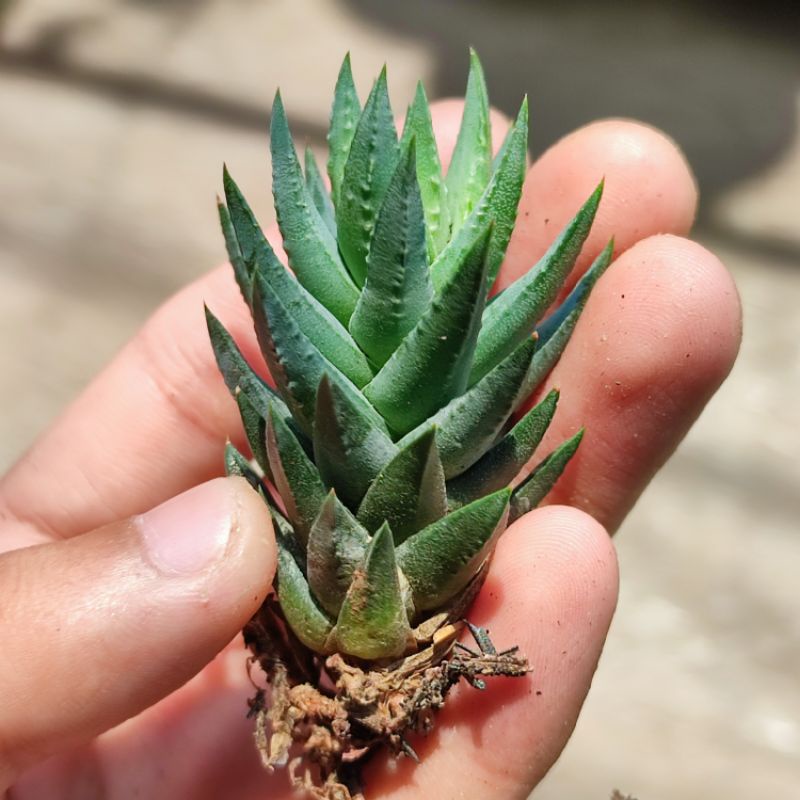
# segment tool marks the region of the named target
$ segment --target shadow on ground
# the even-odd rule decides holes
[[[382,29],[430,44],[435,66],[432,96],[462,94],[468,45],[478,49],[486,69],[495,105],[513,115],[525,90],[532,98],[532,147],[537,154],[565,132],[598,117],[622,116],[640,119],[664,129],[679,142],[694,167],[707,202],[737,182],[762,171],[779,157],[795,136],[797,95],[800,84],[800,12],[795,1],[767,0],[758,4],[712,0],[706,2],[645,0],[632,4],[617,0],[598,6],[590,0],[574,0],[559,4],[518,0],[407,0],[403,3],[339,0],[344,8]],[[39,74],[111,95],[123,102],[148,103],[249,128],[263,129],[265,108],[160,79],[117,74],[76,66],[65,57],[70,39],[93,21],[79,16],[43,29],[36,44],[22,52],[0,51],[0,67],[8,71]],[[206,3],[201,0],[168,0],[157,5],[168,26],[190,25]],[[319,140],[325,133],[316,125],[295,119],[299,134]],[[252,0],[231,2],[231,13],[245,13]],[[128,5],[154,5],[154,0],[116,0]],[[0,11],[13,5],[6,0]]]
[[[664,129],[680,143],[693,165],[707,199],[774,162],[795,135],[797,94],[800,87],[800,11],[797,3],[772,0],[760,3],[686,0],[595,3],[587,0],[560,3],[514,0],[490,3],[473,0],[407,0],[403,3],[376,3],[369,0],[343,0],[345,5],[379,25],[431,43],[437,62],[433,94],[462,94],[467,47],[472,44],[482,56],[494,103],[507,113],[514,113],[525,90],[532,96],[532,145],[538,153],[566,131],[599,117],[622,116],[640,119]]]

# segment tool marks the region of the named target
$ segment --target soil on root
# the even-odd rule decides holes
[[[431,636],[430,644],[415,654],[380,669],[367,669],[336,654],[324,659],[308,651],[290,631],[274,598],[269,598],[244,630],[245,641],[253,655],[250,663],[257,663],[265,674],[269,689],[258,688],[250,703],[250,715],[255,718],[255,742],[265,768],[271,770],[281,766],[288,768],[292,784],[317,800],[364,800],[359,771],[365,759],[385,747],[394,755],[420,760],[406,737],[412,733],[426,734],[434,727],[434,713],[444,705],[450,689],[463,679],[478,689],[485,689],[485,676],[523,676],[529,672],[528,661],[515,647],[497,653],[486,631],[462,621],[443,623]],[[478,649],[467,648],[457,641],[465,625],[470,629]]]

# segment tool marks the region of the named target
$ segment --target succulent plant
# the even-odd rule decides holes
[[[452,654],[461,619],[484,574],[495,544],[509,522],[535,507],[548,493],[579,445],[582,430],[547,456],[512,490],[512,482],[527,468],[556,410],[559,392],[553,390],[519,418],[515,417],[564,350],[592,287],[611,261],[610,243],[559,306],[551,310],[589,233],[603,190],[599,186],[537,264],[502,292],[491,292],[514,227],[527,161],[528,102],[524,101],[497,154],[493,156],[487,91],[480,63],[472,53],[462,123],[449,169],[443,174],[424,88],[420,84],[398,137],[383,69],[362,109],[347,56],[338,77],[330,121],[327,187],[310,149],[300,165],[279,93],[273,103],[270,138],[275,209],[291,273],[280,262],[227,169],[219,212],[228,253],[241,292],[252,313],[258,341],[275,388],[257,376],[221,323],[207,310],[210,337],[223,377],[237,401],[253,460],[228,445],[225,458],[228,473],[246,476],[270,506],[280,549],[276,591],[245,633],[275,692],[301,707],[295,687],[308,684],[345,708],[345,747],[371,746],[374,738],[413,755],[403,732],[421,726],[413,712],[390,730],[363,722],[374,710],[342,675],[373,676],[372,684],[450,662],[443,685],[463,677],[480,686],[483,681]],[[289,741],[305,737],[260,696],[256,704],[265,761],[271,765],[285,759]],[[326,785],[339,786],[341,757],[312,751]],[[480,659],[497,655],[481,631],[475,630]],[[516,668],[494,668],[498,674],[524,673],[525,663],[511,650]]]

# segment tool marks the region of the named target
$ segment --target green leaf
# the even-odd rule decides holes
[[[263,487],[261,479],[257,472],[253,468],[247,458],[231,443],[227,441],[224,452],[225,474],[228,476],[244,477],[255,491],[261,492]]]
[[[308,457],[299,441],[285,421],[272,411],[267,420],[266,444],[269,463],[274,483],[283,501],[288,516],[300,542],[305,546],[307,542],[310,530],[328,493],[313,462]]]
[[[232,266],[237,284],[245,301],[249,307],[252,287],[252,278],[243,258],[235,231],[227,207],[218,197],[217,202],[218,213],[229,260]]]
[[[537,328],[537,332],[542,342],[547,342],[562,325],[564,320],[575,311],[581,311],[585,305],[592,290],[599,279],[605,272],[611,263],[614,249],[614,239],[612,238],[590,266],[569,294],[553,313],[544,320]]]
[[[462,395],[458,396],[430,419],[437,427],[437,443],[445,475],[449,479],[463,472],[482,456],[495,441],[517,404],[520,387],[528,371],[536,346],[536,338],[530,337],[478,383]]]
[[[294,556],[299,566],[303,563],[304,555],[298,541],[293,528],[286,518],[280,513],[268,495],[262,492],[262,495],[267,503],[273,523],[275,535],[278,542],[287,547]]]
[[[331,194],[335,205],[338,205],[338,199],[343,176],[344,167],[348,157],[352,141],[361,112],[360,104],[353,79],[349,52],[345,57],[336,84],[328,134],[329,155],[327,169],[331,184]]]
[[[364,659],[381,659],[401,656],[414,642],[409,624],[402,595],[391,531],[388,525],[384,525],[376,533],[369,545],[362,567],[356,571],[338,617],[334,634],[336,643],[343,652]]]
[[[418,611],[434,609],[444,604],[466,586],[488,556],[498,536],[504,530],[511,489],[502,489],[449,514],[408,539],[397,548],[397,562],[411,587],[415,607]]]
[[[349,326],[353,337],[375,365],[382,366],[396,349],[405,336],[412,330],[430,304],[433,293],[429,277],[426,249],[425,223],[416,173],[415,145],[413,138],[403,154],[387,190],[383,204],[377,218],[369,251],[366,281]]]
[[[578,448],[584,434],[583,428],[578,433],[563,443],[537,466],[527,480],[514,490],[511,500],[509,523],[514,521],[537,506],[551,490]]]
[[[406,540],[409,536],[444,516],[447,511],[447,498],[445,488],[445,477],[436,444],[436,429],[430,426],[426,431],[409,441],[382,470],[372,483],[362,501],[357,514],[358,519],[371,532],[377,530],[385,521],[389,524],[394,534],[395,543],[399,544]]]
[[[261,274],[257,272],[254,283],[253,306],[256,333],[265,359],[278,388],[293,416],[304,432],[310,435],[312,431],[317,388],[323,375],[327,373],[333,382],[349,395],[353,405],[359,408],[361,413],[369,417],[375,426],[387,432],[385,424],[380,416],[353,384],[333,363],[326,358],[300,328],[297,320],[276,293],[272,292]]]
[[[522,399],[530,396],[545,378],[562,354],[570,338],[594,285],[610,264],[613,253],[614,244],[612,239],[561,305],[536,328],[541,344],[535,355],[521,390]]]
[[[363,286],[367,270],[367,254],[376,218],[397,163],[399,152],[396,129],[389,101],[385,66],[371,92],[358,123],[343,172],[343,177],[336,207],[336,218],[339,247],[352,277],[358,286]]]
[[[314,154],[310,147],[306,147],[304,155],[305,177],[306,189],[314,205],[323,221],[334,237],[336,236],[335,212],[331,198],[326,187]]]
[[[277,393],[262,379],[257,375],[244,358],[231,336],[221,323],[206,306],[205,308],[206,320],[213,351],[220,371],[227,386],[234,398],[241,392],[246,395],[251,404],[261,416],[266,417],[272,405],[284,419],[291,417],[289,409]]]
[[[264,238],[261,230],[249,205],[231,176],[226,165],[223,165],[223,186],[227,208],[218,203],[218,207],[228,250],[228,254],[234,267],[234,272],[241,291],[248,305],[251,301],[253,273],[258,251]],[[235,241],[235,249],[229,241],[231,236]],[[238,252],[239,265],[233,261]]]
[[[486,253],[492,227],[486,225],[475,237],[458,271],[435,299],[420,320],[363,392],[397,434],[403,435],[427,419],[451,399],[464,391],[471,364],[480,318],[486,299]]]
[[[471,49],[469,74],[465,96],[465,102],[461,125],[446,178],[447,198],[453,230],[457,230],[467,218],[479,201],[489,181],[492,162],[492,149],[488,94],[482,67],[475,51]]]
[[[498,156],[498,164],[479,202],[463,225],[456,231],[448,244],[431,267],[431,278],[437,292],[451,279],[475,231],[490,221],[495,222],[488,255],[488,280],[490,287],[500,268],[513,230],[526,171],[527,157],[528,110],[526,98],[523,102],[514,124],[507,134]]]
[[[225,189],[233,225],[239,240],[248,242],[243,257],[250,276],[250,303],[252,308],[252,285],[258,280],[262,280],[261,297],[274,291],[302,331],[323,355],[359,386],[365,385],[372,378],[372,371],[365,357],[348,332],[330,311],[302,286],[288,271],[279,260],[263,233],[238,187],[227,171],[225,177]]]
[[[358,298],[358,293],[339,255],[336,240],[321,218],[308,193],[289,129],[280,94],[277,94],[273,106],[270,142],[272,157],[273,192],[278,223],[290,265],[300,283],[344,325],[348,322]]]
[[[489,493],[509,485],[529,461],[547,429],[555,412],[559,394],[558,390],[552,390],[542,401],[528,412],[508,433],[477,462],[466,471],[448,482],[447,487],[448,500],[451,508],[456,508],[467,504]]]
[[[355,570],[362,564],[369,541],[369,535],[344,506],[337,499],[332,490],[325,501],[309,533],[307,553],[307,571],[309,584],[314,595],[326,611],[334,615],[338,614]]]
[[[412,138],[416,140],[416,168],[427,232],[427,245],[429,260],[433,261],[447,244],[450,236],[450,221],[446,186],[442,174],[442,169],[433,129],[429,106],[423,85],[419,81],[414,99],[408,111],[401,140],[401,150],[406,147]]]
[[[244,392],[239,392],[235,397],[239,409],[244,431],[254,459],[267,475],[271,475],[266,448],[266,421],[257,410]]]
[[[278,536],[277,592],[283,614],[292,630],[301,642],[307,647],[318,653],[326,653],[326,642],[333,628],[333,623],[315,601],[310,591],[309,586],[289,547]]]
[[[387,434],[375,426],[370,416],[363,414],[361,407],[325,375],[321,379],[317,393],[313,438],[315,462],[322,479],[336,490],[342,501],[350,508],[357,508],[369,485],[379,472],[396,454],[397,448]]]
[[[602,182],[589,199],[562,232],[536,266],[506,289],[485,311],[470,380],[473,384],[532,332],[534,326],[554,300],[573,267],[578,255],[591,228],[602,193]]]

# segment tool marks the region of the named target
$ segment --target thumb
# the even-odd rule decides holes
[[[261,603],[272,580],[276,555],[271,523],[266,506],[242,478],[218,479],[198,486],[144,514],[68,540],[17,550],[0,556],[0,730],[0,792],[27,766],[55,751],[83,742],[136,714],[179,687],[203,667],[232,639]]]

